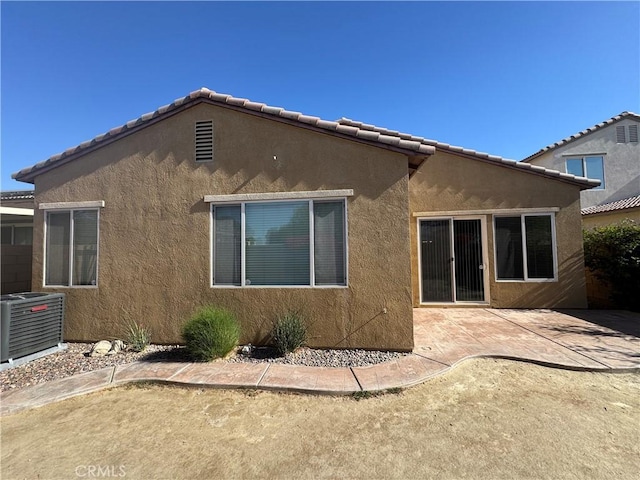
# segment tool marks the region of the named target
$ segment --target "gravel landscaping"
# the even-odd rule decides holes
[[[187,362],[191,361],[186,354],[184,347],[176,345],[151,345],[142,353],[123,351],[115,355],[96,357],[87,356],[93,344],[89,343],[68,343],[66,350],[0,372],[0,391],[17,389],[106,367],[125,364],[137,361],[158,361]],[[233,362],[248,362],[255,363],[262,362],[324,367],[354,367],[370,365],[389,361],[408,354],[396,352],[355,350],[322,350],[307,348],[302,348],[285,356],[277,356],[275,349],[267,347],[256,347],[248,354],[238,353],[222,361]]]

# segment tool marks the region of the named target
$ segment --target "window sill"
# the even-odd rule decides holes
[[[215,289],[283,289],[344,289],[348,288],[348,285],[317,285],[313,286],[307,285],[282,285],[284,286],[276,285],[248,285],[244,286],[228,285],[210,285],[210,288]]]
[[[554,279],[532,279],[522,280],[512,279],[514,280],[506,279],[502,280],[498,279],[496,279],[496,283],[552,283],[556,282],[557,284],[558,280],[557,278],[552,278]]]

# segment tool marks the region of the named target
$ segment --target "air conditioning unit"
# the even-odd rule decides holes
[[[11,362],[15,359],[40,352],[49,348],[59,346],[62,342],[65,301],[64,294],[54,293],[41,293],[32,292],[6,295],[1,295],[0,308],[1,315],[0,334],[0,362]]]

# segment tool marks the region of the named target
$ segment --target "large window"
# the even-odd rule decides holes
[[[346,286],[346,253],[345,200],[306,200],[259,202],[244,202],[236,204],[221,204],[212,206],[213,225],[213,286]]]
[[[45,286],[95,286],[97,282],[98,244],[98,210],[57,210],[46,212],[45,267]]]
[[[527,215],[496,217],[494,222],[496,271],[498,280],[508,280],[535,281],[556,279],[556,253],[554,219],[553,214],[525,214]]]
[[[593,189],[599,190],[605,189],[604,166],[604,161],[603,156],[594,156],[574,157],[566,159],[566,172],[570,174],[582,177],[586,177],[592,179],[600,179],[601,185]]]

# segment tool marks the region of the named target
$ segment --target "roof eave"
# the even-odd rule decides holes
[[[279,115],[284,110],[273,107],[266,107],[274,113],[265,112],[260,109],[253,109],[254,104],[227,103],[223,100],[226,96],[217,94],[212,95],[199,90],[200,94],[193,92],[188,96],[153,112],[142,116],[93,139],[71,148],[42,162],[12,174],[12,179],[33,184],[36,177],[103,147],[176,114],[201,103],[205,103],[306,129],[363,144],[392,151],[406,155],[409,161],[409,173],[413,174],[422,163],[424,159],[435,152],[435,147],[412,142],[395,142],[389,143],[382,140],[372,140],[343,133],[328,127],[320,127],[304,120],[314,118],[301,115],[302,119],[294,119]],[[260,103],[254,107],[263,107]]]

